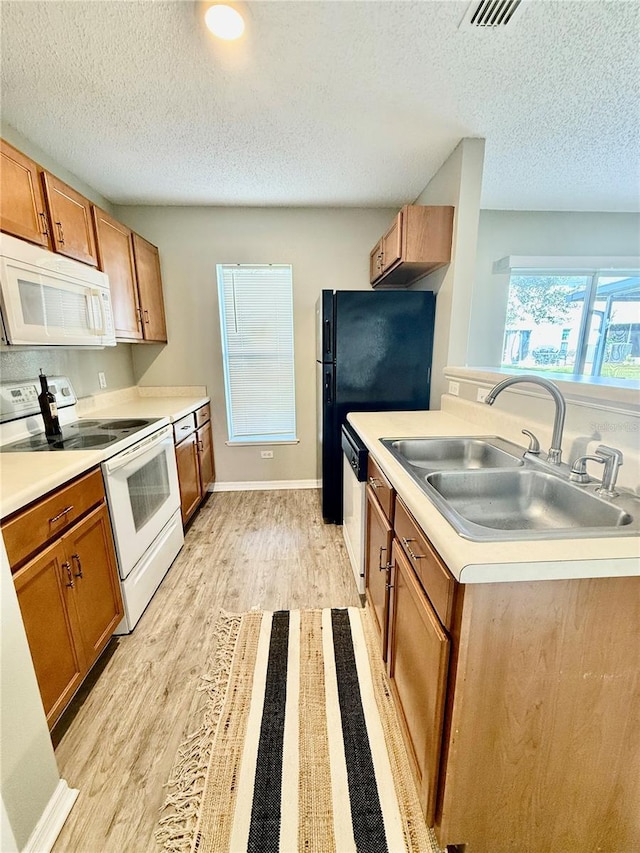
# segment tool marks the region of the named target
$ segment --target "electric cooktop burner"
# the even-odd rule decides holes
[[[156,417],[149,419],[79,420],[67,425],[62,426],[62,436],[55,439],[47,439],[44,434],[35,435],[0,446],[0,452],[14,452],[83,450],[106,446],[132,435],[158,420]]]

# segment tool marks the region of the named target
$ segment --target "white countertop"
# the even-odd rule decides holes
[[[377,462],[457,580],[464,583],[521,581],[640,575],[640,537],[632,536],[501,542],[472,542],[459,535],[394,457],[380,442],[379,438],[400,438],[455,435],[487,435],[487,429],[443,411],[409,412],[351,413],[348,418]]]
[[[0,454],[0,517],[4,518],[68,481],[97,466],[112,454],[106,447],[93,450],[77,451],[9,453]],[[159,418],[158,428],[178,420],[209,402],[209,397],[198,395],[139,396],[136,389],[127,389],[126,392],[116,392],[93,398],[88,402],[80,400],[78,407],[81,417],[118,418]]]

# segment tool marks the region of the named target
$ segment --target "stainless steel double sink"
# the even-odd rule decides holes
[[[527,457],[523,448],[497,436],[447,437],[392,439],[381,439],[382,443],[398,461],[461,536],[474,541],[497,541],[638,535],[640,528],[640,499],[627,491],[613,499],[601,497],[595,491],[599,484],[577,485],[569,481],[566,466],[562,466],[557,473],[543,469],[535,460]]]

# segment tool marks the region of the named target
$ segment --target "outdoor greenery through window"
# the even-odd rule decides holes
[[[290,265],[217,265],[218,288],[229,443],[296,441],[293,320],[292,269]]]
[[[592,275],[556,275],[530,272],[511,275],[501,366],[527,371],[564,373],[579,377],[600,377],[640,381],[640,273],[636,271],[626,274],[613,274],[602,271]]]

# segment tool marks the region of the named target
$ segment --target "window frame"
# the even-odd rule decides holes
[[[295,333],[294,314],[293,269],[291,264],[223,263],[216,265],[216,277],[219,312],[226,413],[228,438],[225,444],[232,447],[250,446],[289,445],[299,444],[297,429],[297,410],[295,368]],[[267,270],[274,268],[289,269],[290,307],[291,375],[292,431],[285,433],[269,433],[237,434],[234,430],[234,420],[229,345],[225,315],[226,304],[224,291],[225,285],[224,279],[225,271],[235,268]]]
[[[578,340],[574,370],[570,373],[555,373],[549,370],[526,369],[527,374],[543,376],[555,381],[561,377],[566,381],[602,386],[635,388],[640,387],[640,381],[633,379],[625,379],[584,373],[587,355],[589,335],[600,279],[613,277],[628,277],[637,278],[640,274],[640,257],[609,258],[599,257],[587,258],[553,257],[545,258],[509,256],[494,263],[493,272],[509,275],[508,289],[511,285],[511,276],[581,276],[587,279],[578,335]],[[501,363],[497,369],[513,372],[522,368],[508,366]],[[507,330],[505,321],[503,329],[503,342],[501,352],[504,353],[504,342]]]

